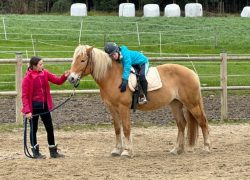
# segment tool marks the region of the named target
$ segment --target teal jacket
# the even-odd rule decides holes
[[[122,46],[121,45],[120,50],[122,57],[121,61],[123,65],[123,70],[122,79],[128,80],[128,79],[130,72],[131,66],[136,65],[140,65],[148,63],[148,58],[141,53],[137,51],[129,50],[126,46]]]

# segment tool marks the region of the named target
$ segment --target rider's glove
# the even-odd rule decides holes
[[[122,79],[122,82],[120,86],[119,85],[120,91],[121,92],[125,92],[126,91],[126,87],[128,83],[128,80]]]

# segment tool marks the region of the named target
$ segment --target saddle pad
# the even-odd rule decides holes
[[[148,84],[148,91],[151,91],[156,90],[162,87],[162,84],[159,73],[156,67],[150,67],[147,73],[146,77]],[[132,73],[131,72],[128,80],[128,85],[131,91],[134,92],[135,90],[136,85],[137,83],[136,79],[136,75]],[[132,69],[130,70],[134,72],[134,69]]]

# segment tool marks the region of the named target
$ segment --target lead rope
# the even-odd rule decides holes
[[[26,156],[26,157],[30,158],[34,158],[29,151],[27,143],[27,124],[28,120],[25,116],[24,118],[24,137],[23,135],[24,139],[24,153]],[[71,99],[75,94],[75,89],[77,88],[74,88],[72,93],[71,94],[65,101],[54,108],[52,110],[38,114],[36,114],[32,115],[32,118],[37,116],[43,115],[51,112],[57,109],[63,105]],[[33,142],[34,140],[32,134],[33,136],[33,126],[32,119],[30,121],[30,130],[31,134],[32,148],[34,148],[34,142]]]
[[[27,119],[25,116],[24,121],[24,154],[27,156],[25,157],[31,158],[35,158],[30,154],[27,144]],[[30,128],[31,134],[33,134],[33,130],[32,126],[34,126],[30,124]],[[33,141],[33,138],[32,139]]]

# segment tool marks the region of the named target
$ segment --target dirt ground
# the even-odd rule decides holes
[[[53,121],[55,126],[59,126],[67,124],[96,124],[111,123],[110,116],[108,111],[103,104],[99,95],[92,95],[80,94],[75,96],[69,101],[58,109],[52,113]],[[250,95],[228,95],[228,115],[229,119],[246,119],[250,120]],[[134,113],[132,113],[132,122],[140,124],[145,123],[149,123],[159,125],[164,125],[168,122],[173,120],[172,114],[168,107],[162,109],[153,111],[145,112],[137,111]],[[0,123],[15,123],[15,98],[11,97],[1,97],[0,106]],[[220,120],[220,114],[221,116],[220,108],[221,106],[220,101],[220,95],[214,95],[212,94],[210,95],[203,96],[204,104],[205,109],[208,120]],[[54,94],[54,102],[55,106],[56,106],[64,102],[68,97],[68,96],[57,95],[56,97]]]
[[[115,141],[113,128],[99,128],[95,130],[86,130],[70,131],[56,130],[56,140],[59,145],[60,152],[66,155],[66,158],[56,159],[52,159],[48,158],[40,160],[35,160],[26,158],[23,153],[23,138],[21,129],[10,132],[1,133],[0,138],[0,179],[56,179],[153,179],[233,179],[250,179],[250,124],[220,124],[218,125],[210,125],[210,135],[212,143],[211,153],[207,153],[203,151],[202,135],[200,135],[194,153],[189,151],[180,155],[173,155],[168,152],[174,147],[177,131],[176,126],[172,126],[158,127],[154,126],[147,128],[132,128],[135,157],[131,158],[117,157],[111,157],[110,153],[114,146]],[[42,128],[38,133],[41,152],[49,157],[46,141],[46,133]]]
[[[23,151],[23,131],[20,129],[10,132],[0,133],[0,179],[29,179],[33,178],[40,179],[155,179],[250,179],[250,124],[228,125],[211,125],[211,136],[212,146],[211,153],[205,153],[203,150],[202,135],[199,139],[194,153],[187,150],[185,154],[177,155],[173,155],[168,152],[174,147],[177,134],[177,130],[176,126],[165,126],[170,121],[174,120],[168,108],[150,112],[140,112],[132,113],[132,124],[150,124],[149,128],[137,128],[133,126],[132,131],[135,155],[132,159],[119,157],[111,157],[110,155],[115,143],[114,130],[110,128],[91,130],[66,131],[60,130],[61,126],[85,124],[111,124],[110,115],[100,99],[99,95],[78,95],[54,112],[52,114],[55,129],[56,140],[59,145],[60,151],[67,156],[62,159],[53,159],[33,160],[25,157]],[[250,120],[249,95],[239,96],[228,96],[228,110],[230,119],[246,119]],[[15,99],[11,97],[1,97],[0,106],[0,112],[1,114],[0,123],[15,123]],[[210,121],[220,119],[220,97],[217,95],[204,96],[204,104],[207,116]],[[41,130],[37,133],[41,151],[49,158],[49,154],[46,141],[46,134],[40,123]],[[68,96],[54,96],[55,105],[62,103]]]

